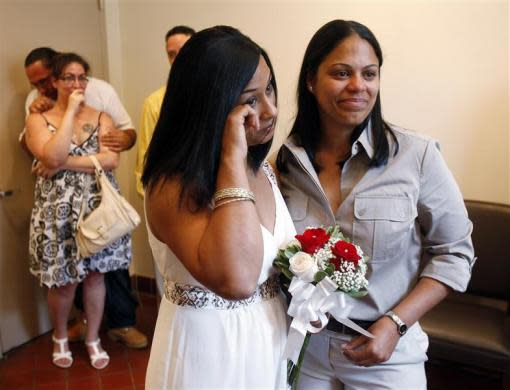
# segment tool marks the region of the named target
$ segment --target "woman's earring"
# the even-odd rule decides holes
[[[308,85],[308,89],[312,94],[313,92],[313,87],[310,85]]]

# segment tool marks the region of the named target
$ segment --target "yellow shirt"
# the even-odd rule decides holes
[[[144,189],[141,182],[141,178],[143,171],[145,154],[150,142],[159,116],[162,103],[166,90],[166,86],[164,86],[149,95],[144,101],[142,108],[140,123],[140,131],[138,138],[137,158],[136,163],[135,172],[137,191],[144,198]]]

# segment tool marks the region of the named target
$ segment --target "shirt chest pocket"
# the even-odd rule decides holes
[[[402,256],[405,249],[405,243],[409,243],[411,233],[417,213],[417,212],[410,197],[405,196],[373,195],[356,195],[354,203],[354,212],[353,235],[354,240],[370,257],[372,262],[381,262],[388,261],[398,256]]]

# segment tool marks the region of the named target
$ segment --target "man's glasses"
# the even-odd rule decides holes
[[[74,75],[66,75],[58,78],[65,83],[67,85],[71,85],[76,81],[81,85],[85,85],[87,84],[89,80],[87,76],[85,75],[76,76]]]

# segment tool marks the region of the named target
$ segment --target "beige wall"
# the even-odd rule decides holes
[[[228,24],[239,28],[268,50],[275,68],[280,93],[280,113],[277,137],[278,145],[289,129],[294,109],[296,79],[305,47],[314,32],[324,23],[335,18],[358,20],[371,28],[381,43],[385,59],[382,74],[382,96],[384,117],[389,121],[439,139],[444,155],[466,198],[510,203],[509,56],[509,7],[507,1],[298,1],[171,1],[104,0],[116,10],[115,17],[106,22],[118,24],[108,38],[109,45],[117,46],[122,60],[110,64],[110,74],[122,74],[121,86],[125,105],[137,124],[143,98],[166,81],[168,65],[164,51],[164,33],[175,24],[187,24],[197,29],[219,24]],[[135,233],[135,273],[152,276],[152,268],[143,228]],[[132,172],[133,152],[120,178],[132,201],[136,199]]]
[[[29,273],[28,244],[30,216],[33,205],[34,181],[30,171],[31,161],[19,147],[18,136],[24,125],[25,114],[24,109],[25,98],[30,88],[23,70],[24,59],[30,50],[39,46],[50,46],[63,51],[76,50],[88,59],[95,75],[104,77],[104,64],[101,43],[105,41],[101,29],[101,19],[96,0],[0,0],[0,155],[2,160],[0,166],[0,190],[13,189],[12,196],[0,200],[0,351],[7,351],[51,329],[46,302],[46,289],[41,288],[37,280]]]

